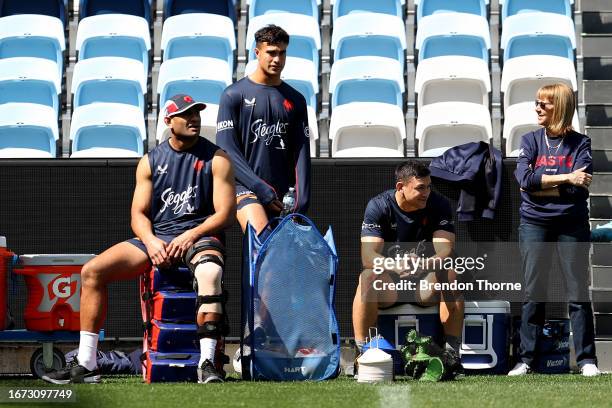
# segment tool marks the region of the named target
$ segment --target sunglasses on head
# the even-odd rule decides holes
[[[545,109],[547,105],[552,105],[551,103],[547,103],[542,101],[535,100],[535,106],[538,107],[538,105],[541,109]]]

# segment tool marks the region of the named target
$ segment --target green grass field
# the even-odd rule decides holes
[[[70,385],[71,389],[76,392],[78,402],[65,404],[70,407],[163,407],[176,408],[199,407],[318,407],[348,408],[443,407],[453,408],[508,407],[540,407],[544,408],[563,407],[612,407],[612,374],[589,379],[576,375],[529,375],[521,378],[500,376],[468,376],[451,382],[437,383],[423,383],[402,379],[391,383],[371,385],[358,383],[350,377],[343,377],[327,382],[285,383],[230,381],[223,384],[202,385],[189,383],[157,384],[143,384],[140,377],[106,377],[102,385]],[[0,379],[0,388],[30,388],[35,387],[50,388],[49,384],[29,379]],[[34,405],[22,404],[0,404],[1,408],[9,406],[24,407]],[[47,403],[39,406],[51,407],[60,405]]]

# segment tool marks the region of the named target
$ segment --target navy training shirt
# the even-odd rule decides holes
[[[256,83],[247,77],[227,87],[221,96],[217,122],[216,143],[228,153],[232,160],[237,181],[253,192],[264,205],[275,199],[281,199],[291,186],[296,188],[296,212],[305,213],[309,205],[310,189],[310,150],[308,121],[305,98],[299,92],[284,82],[277,86],[270,86]]]
[[[520,209],[520,215],[522,220],[529,223],[541,225],[550,225],[561,222],[579,222],[588,219],[588,201],[589,193],[587,189],[566,184],[559,185],[560,197],[540,197],[532,196],[528,192],[538,191],[542,190],[541,185],[542,175],[568,174],[578,169],[586,166],[585,172],[592,174],[593,170],[592,161],[591,142],[588,137],[579,133],[572,131],[563,137],[562,141],[558,138],[547,138],[544,127],[522,136],[515,176],[522,189],[521,195],[522,201]]]
[[[395,189],[390,189],[372,198],[366,208],[361,230],[361,236],[372,236],[381,238],[386,242],[417,242],[421,241],[432,242],[434,231],[443,230],[453,233],[455,232],[451,207],[447,199],[432,190],[424,209],[407,212],[400,208],[395,198]]]
[[[148,157],[152,175],[153,191],[150,213],[153,225],[154,235],[178,235],[201,224],[206,218],[214,213],[213,196],[212,160],[219,147],[199,136],[197,144],[185,151],[178,151],[173,149],[167,140],[149,152]]]

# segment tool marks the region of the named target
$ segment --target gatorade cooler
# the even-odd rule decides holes
[[[461,347],[461,360],[466,374],[504,374],[508,372],[509,359],[510,333],[511,326],[510,307],[509,301],[479,301],[477,302],[465,302],[465,309],[463,335],[463,343]]]
[[[6,329],[8,323],[7,318],[8,311],[7,308],[8,297],[7,288],[7,282],[9,266],[12,264],[15,254],[6,248],[6,239],[4,236],[0,236],[0,330]]]
[[[75,254],[46,255],[23,255],[19,257],[20,265],[13,271],[17,274],[23,275],[27,286],[28,298],[24,314],[25,325],[28,330],[37,331],[50,331],[61,330],[78,331],[80,327],[79,317],[80,313],[80,297],[81,283],[80,274],[82,266],[96,255],[90,254]]]
[[[377,325],[379,334],[393,344],[395,348],[399,350],[405,344],[406,336],[411,329],[415,329],[421,336],[431,336],[437,343],[442,339],[443,332],[439,317],[439,306],[424,307],[408,304],[404,304],[383,310],[379,310],[378,324]]]

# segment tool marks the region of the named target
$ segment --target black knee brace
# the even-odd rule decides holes
[[[221,257],[219,261],[212,261],[217,263],[223,267],[223,258],[225,255],[225,249],[223,245],[220,241],[215,238],[209,237],[200,240],[190,247],[185,254],[184,259],[185,264],[189,267],[193,273],[197,264],[202,263],[201,258],[196,265],[192,266],[191,261],[196,254],[205,250],[215,250],[221,253]],[[214,256],[218,259],[220,257],[213,255],[207,255],[210,256]]]
[[[222,315],[222,321],[210,321],[206,322],[202,325],[198,325],[197,330],[198,338],[217,338],[223,336],[227,336],[229,333],[229,324],[225,308],[225,305],[227,301],[228,295],[227,291],[223,290],[221,295],[197,296],[196,310],[196,314],[202,304],[221,303]]]

